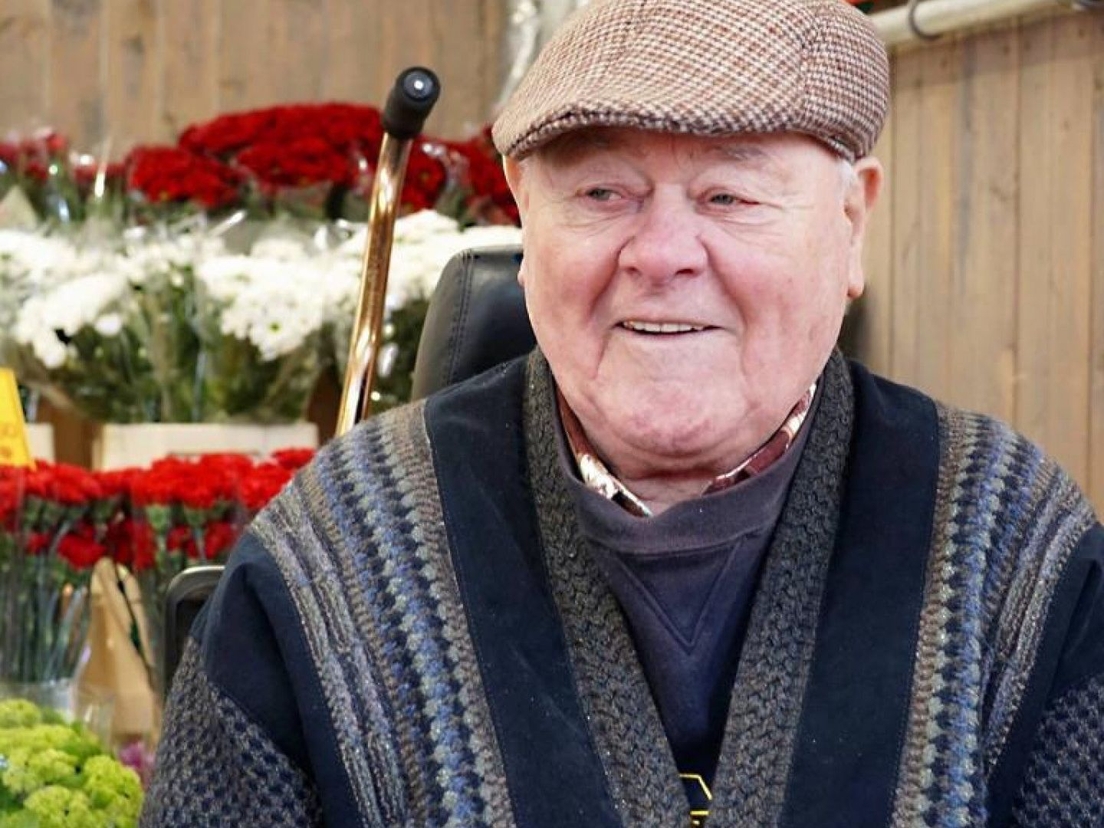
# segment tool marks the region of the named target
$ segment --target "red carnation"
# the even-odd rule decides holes
[[[232,523],[227,521],[215,521],[207,526],[204,535],[204,555],[207,560],[216,560],[222,558],[230,549],[237,539],[238,531]]]
[[[84,533],[70,533],[62,538],[58,547],[58,554],[76,569],[88,569],[95,565],[105,554],[105,547]]]
[[[338,184],[348,184],[354,175],[354,166],[348,153],[340,151],[318,137],[309,136],[282,142],[264,142],[255,144],[244,150],[237,157],[238,164],[254,172],[262,183],[270,187],[297,187],[326,182]]]
[[[270,461],[290,471],[295,471],[309,463],[315,454],[315,450],[308,448],[288,448],[278,450],[272,453]]]
[[[128,189],[142,193],[150,203],[173,203],[193,201],[208,209],[228,206],[236,200],[242,180],[241,174],[223,163],[176,148],[162,147],[142,147],[131,152],[126,161]]]

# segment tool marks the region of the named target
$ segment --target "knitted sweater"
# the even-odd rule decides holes
[[[198,624],[170,694],[156,772],[142,820],[143,826],[462,826],[679,826],[690,822],[687,801],[626,624],[577,527],[556,456],[552,382],[546,363],[538,353],[418,403],[373,419],[329,445],[253,523]],[[824,370],[822,399],[763,567],[733,689],[707,826],[1089,825],[1104,811],[1104,533],[1076,486],[1034,446],[992,420],[939,406],[916,392],[879,379],[835,355]]]

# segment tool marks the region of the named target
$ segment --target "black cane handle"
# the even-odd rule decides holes
[[[440,93],[440,82],[436,75],[429,69],[422,67],[412,67],[405,70],[398,76],[385,104],[382,115],[382,125],[385,132],[401,140],[412,139],[420,133]]]

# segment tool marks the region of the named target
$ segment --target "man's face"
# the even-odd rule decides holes
[[[507,173],[521,209],[525,254],[521,276],[532,326],[562,393],[600,453],[624,476],[717,474],[732,468],[771,435],[820,372],[837,338],[847,298],[862,294],[860,250],[867,209],[877,191],[880,173],[875,161],[860,162],[857,176],[848,177],[839,159],[812,139],[794,135],[709,138],[613,129],[571,135],[525,162],[507,161]]]

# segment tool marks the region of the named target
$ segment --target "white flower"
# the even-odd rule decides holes
[[[105,337],[113,337],[118,335],[122,329],[123,325],[123,321],[122,316],[118,313],[107,313],[95,320],[93,326],[96,332]]]
[[[309,337],[319,332],[327,321],[327,292],[315,288],[320,275],[305,260],[289,262],[252,256],[225,256],[199,264],[197,277],[206,290],[210,300],[218,306],[219,329],[224,334],[248,341],[256,347],[266,362],[291,353],[306,343]]]

